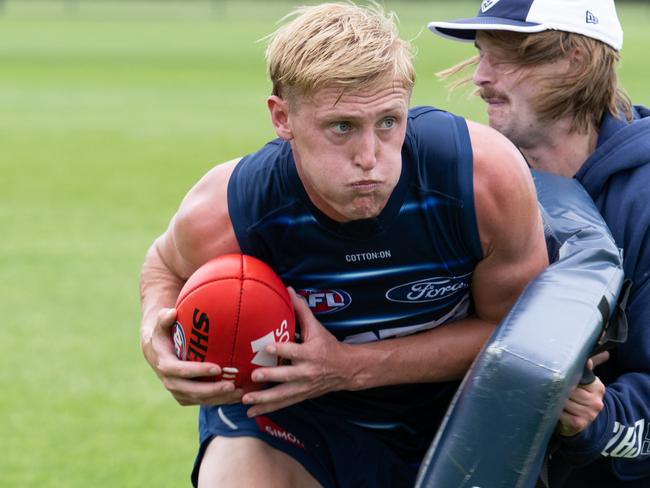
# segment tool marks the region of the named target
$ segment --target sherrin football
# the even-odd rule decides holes
[[[278,357],[265,352],[265,347],[272,342],[286,342],[295,340],[295,317],[289,294],[281,280],[267,264],[251,256],[239,254],[227,254],[207,262],[193,273],[182,288],[176,303],[177,317],[173,329],[174,346],[177,357],[182,360],[217,363],[222,369],[221,376],[206,379],[234,381],[236,387],[249,391],[257,389],[262,385],[251,383],[251,372],[257,368],[278,365]]]

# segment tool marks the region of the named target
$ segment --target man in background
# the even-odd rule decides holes
[[[508,137],[521,151],[530,167],[577,179],[588,191],[611,230],[618,246],[624,250],[624,273],[633,283],[627,308],[629,335],[627,342],[611,353],[611,358],[596,370],[598,376],[593,383],[576,387],[564,407],[557,429],[559,449],[552,453],[549,475],[552,487],[587,487],[650,486],[650,300],[650,111],[642,106],[633,106],[619,84],[617,72],[623,35],[613,0],[484,0],[476,17],[449,21],[433,21],[429,26],[433,32],[447,38],[474,42],[479,55],[444,72],[443,76],[454,76],[470,66],[474,68],[472,79],[487,107],[489,125]]]

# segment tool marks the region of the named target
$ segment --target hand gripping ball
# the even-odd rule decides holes
[[[252,384],[250,374],[257,368],[278,365],[278,357],[265,352],[265,348],[269,343],[295,341],[295,317],[289,294],[277,274],[265,263],[251,256],[239,254],[227,254],[207,262],[193,273],[183,287],[176,302],[177,318],[172,330],[175,352],[179,359],[184,360],[217,363],[222,369],[221,376],[206,379],[234,381],[236,387],[249,391],[260,388],[260,384]]]

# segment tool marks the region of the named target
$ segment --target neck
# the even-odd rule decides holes
[[[585,133],[569,132],[570,123],[566,121],[558,121],[545,128],[543,136],[537,139],[526,147],[519,147],[531,167],[567,177],[573,177],[578,171],[587,159],[594,151],[597,143],[598,133],[596,129],[592,127]]]

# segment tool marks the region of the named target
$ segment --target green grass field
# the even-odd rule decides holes
[[[289,11],[293,3],[236,1],[117,2],[84,0],[47,2],[8,0],[0,10],[0,301],[3,318],[0,330],[0,476],[1,487],[189,487],[188,477],[196,447],[196,409],[178,407],[143,360],[139,346],[138,274],[143,255],[154,238],[162,232],[185,192],[212,165],[251,151],[273,136],[264,103],[271,87],[264,75],[263,43],[255,42],[275,29],[274,21]],[[400,14],[403,36],[415,40],[419,78],[413,104],[435,104],[484,122],[482,103],[459,93],[450,98],[432,73],[474,53],[472,47],[440,39],[425,31],[425,21],[473,14],[479,2],[384,2]],[[619,6],[626,34],[622,80],[635,101],[649,103],[647,47],[650,43],[650,6]]]

